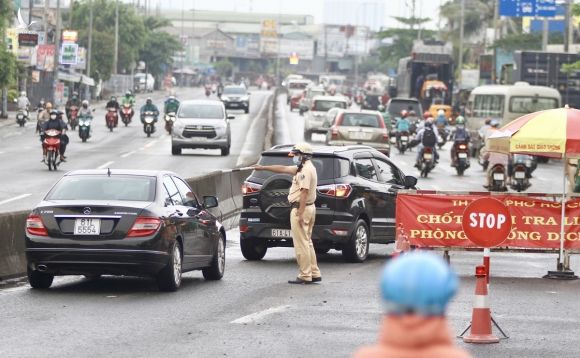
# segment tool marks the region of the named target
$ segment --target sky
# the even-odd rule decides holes
[[[160,3],[166,7],[180,9],[182,6],[188,9],[196,8],[202,10],[217,10],[228,11],[253,12],[302,14],[313,15],[315,18],[315,22],[320,23],[323,17],[323,0],[208,0],[150,0],[152,4]],[[384,0],[387,16],[385,26],[388,27],[397,26],[398,23],[391,17],[395,16],[410,16],[410,11],[407,4],[410,4],[411,0]],[[430,17],[434,20],[426,26],[433,29],[437,27],[438,8],[443,0],[417,0],[418,17]]]

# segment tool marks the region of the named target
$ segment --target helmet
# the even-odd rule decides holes
[[[385,111],[385,106],[381,104],[382,105],[378,105],[377,108],[378,111],[383,112]]]
[[[449,302],[458,289],[458,279],[456,275],[442,258],[429,253],[416,251],[402,256],[391,261],[383,269],[380,285],[382,297],[387,303],[388,313],[396,314],[415,313],[428,316],[439,316],[443,315]]]
[[[169,100],[174,100],[177,98],[173,95],[170,95],[169,98]]]
[[[455,121],[456,124],[459,125],[463,125],[465,124],[465,120],[463,116],[458,116]]]
[[[58,119],[59,113],[59,111],[55,109],[52,109],[50,112],[49,118],[52,120],[54,120]]]
[[[423,118],[426,119],[431,118],[432,116],[430,112],[429,111],[425,111],[423,114]]]
[[[416,112],[412,110],[410,111],[409,111],[408,115],[414,117],[416,116]]]
[[[430,120],[426,120],[425,123],[425,128],[432,128],[433,126],[433,122]]]
[[[491,126],[496,128],[499,127],[500,124],[498,120],[496,119],[492,119],[494,120],[491,120],[490,124]]]
[[[152,102],[152,98],[150,97],[149,97],[146,99],[146,103],[149,104],[153,103]]]
[[[88,100],[83,100],[81,104],[82,104],[83,107],[88,107],[89,103]]]
[[[491,118],[487,118],[486,120],[485,118],[485,125],[490,125],[492,120]]]
[[[25,91],[21,91],[20,94],[22,96],[26,96],[26,92]]]
[[[311,145],[307,143],[300,143],[295,145],[294,146],[289,155],[292,156],[299,154],[312,155],[313,151]]]
[[[401,117],[405,118],[406,117],[408,116],[408,111],[406,110],[402,110],[401,113]]]
[[[46,110],[49,110],[49,112],[52,108],[52,104],[51,102],[47,102],[45,105]]]
[[[127,91],[125,94],[125,96],[131,96],[131,91]]]
[[[437,112],[437,115],[440,116],[445,116],[445,111],[443,109],[439,109]]]

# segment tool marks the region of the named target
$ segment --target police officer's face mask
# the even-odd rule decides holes
[[[296,155],[291,159],[293,159],[293,163],[298,166],[299,165],[301,164],[302,160],[301,156],[297,155]]]

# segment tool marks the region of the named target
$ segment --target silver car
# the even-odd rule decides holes
[[[309,111],[305,119],[304,132],[304,138],[308,141],[310,141],[312,137],[312,133],[326,134],[329,128],[325,125],[327,113],[330,109],[337,108],[346,109],[348,106],[348,100],[346,97],[338,96],[315,96],[312,101],[312,107]]]
[[[231,133],[229,120],[234,118],[234,116],[228,116],[223,103],[215,100],[190,100],[181,102],[177,115],[177,118],[173,125],[172,136],[172,155],[181,155],[182,149],[189,148],[220,149],[222,157],[230,154],[231,140]]]
[[[383,120],[381,113],[377,111],[359,110],[345,110],[339,112],[336,116],[330,128],[327,133],[326,142],[327,145],[336,146],[356,145],[357,144],[366,145],[374,148],[388,156],[390,155],[390,146],[388,132]]]

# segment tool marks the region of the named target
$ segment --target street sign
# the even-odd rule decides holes
[[[38,33],[26,32],[22,32],[18,34],[18,43],[20,47],[33,47],[37,46],[39,41],[39,37]]]
[[[470,241],[481,247],[488,248],[497,246],[503,243],[510,234],[512,225],[509,209],[499,200],[492,198],[482,198],[474,201],[469,205],[465,209],[462,222],[463,230]]]
[[[544,17],[548,18],[556,16],[556,5],[555,0],[500,0],[499,7],[499,16],[522,17]]]
[[[76,65],[78,61],[78,45],[74,43],[63,43],[61,48],[60,55],[60,64],[67,65]]]

